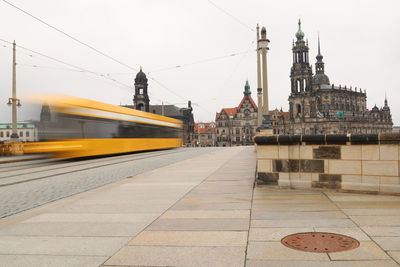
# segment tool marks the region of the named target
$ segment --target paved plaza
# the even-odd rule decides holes
[[[400,196],[341,193],[331,191],[291,190],[265,186],[254,188],[255,166],[255,148],[250,147],[232,147],[215,150],[107,185],[53,202],[0,220],[0,261],[3,266],[199,266],[360,266],[399,266],[400,258]],[[349,251],[332,253],[313,253],[290,249],[281,244],[280,240],[290,234],[313,231],[337,233],[350,236],[360,241],[360,247]]]

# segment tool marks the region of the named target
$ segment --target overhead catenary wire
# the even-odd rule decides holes
[[[216,8],[230,17],[243,26],[250,30],[254,32],[254,29],[242,21],[238,18],[221,7],[216,4],[212,1],[211,0],[207,0],[208,2]]]
[[[105,79],[110,80],[118,84],[128,88],[132,90],[132,87],[117,80],[112,77],[105,75],[104,74],[89,70],[81,67],[50,56],[44,54],[40,52],[35,51],[26,47],[20,46],[22,45],[17,45],[17,48],[19,48],[29,52],[40,56],[51,60],[55,62],[60,63],[62,64],[78,70],[81,72],[88,73],[94,75],[99,76]],[[12,44],[12,42],[0,38],[0,41],[4,42],[8,44]]]
[[[82,45],[85,46],[95,52],[104,56],[113,61],[122,65],[135,71],[139,71],[138,70],[119,60],[111,56],[88,44],[80,40],[75,37],[56,27],[48,23],[42,19],[26,11],[10,2],[6,0],[1,0],[5,3],[36,20],[45,25],[60,33],[69,38]]]
[[[82,45],[103,56],[119,64],[137,72],[138,72],[138,70],[119,60],[115,58],[84,42],[71,35],[60,29],[48,23],[42,19],[21,8],[6,0],[1,0],[5,3],[36,20],[52,29],[69,38]],[[167,87],[150,74],[149,73],[150,78],[158,84],[163,88],[177,96],[185,100],[187,99],[174,92],[174,91]]]

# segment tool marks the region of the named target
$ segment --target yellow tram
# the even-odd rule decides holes
[[[24,143],[24,153],[52,153],[55,157],[64,158],[83,157],[100,155],[126,153],[130,152],[173,148],[182,146],[182,122],[175,119],[141,111],[85,99],[73,97],[59,96],[52,96],[40,101],[47,103],[42,106],[39,127],[39,142]]]

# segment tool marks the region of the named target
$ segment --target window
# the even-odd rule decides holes
[[[139,94],[142,95],[143,95],[143,88],[139,88]]]
[[[7,138],[8,137],[10,137],[10,132],[8,130],[6,133]]]
[[[26,137],[29,137],[30,135],[29,131],[26,131]]]
[[[23,137],[23,133],[24,132],[20,131],[19,136],[22,137]]]
[[[0,137],[4,137],[4,134],[2,130],[0,133]]]

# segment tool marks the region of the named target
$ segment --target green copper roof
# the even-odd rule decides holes
[[[296,34],[297,41],[298,40],[303,40],[303,39],[305,35],[301,28],[301,22],[299,18],[298,26],[298,30]]]

